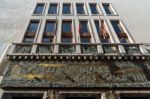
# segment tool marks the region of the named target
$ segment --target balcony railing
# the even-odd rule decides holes
[[[54,51],[54,49],[55,45],[59,46],[58,54],[59,53],[76,53],[76,45],[80,45],[81,46],[81,50],[80,48],[82,54],[89,54],[89,53],[93,54],[97,54],[98,52],[98,45],[102,46],[104,54],[112,54],[116,53],[114,54],[119,54],[121,53],[119,49],[119,46],[123,46],[126,52],[125,54],[131,55],[138,54],[142,54],[142,52],[140,48],[140,45],[145,45],[141,43],[132,44],[120,43],[13,43],[13,44],[15,47],[13,51],[12,50],[12,54],[18,54],[16,53],[22,54],[20,53],[26,54],[24,53],[30,54],[31,52],[32,46],[34,45],[38,46],[36,48],[36,52],[34,53],[53,53]]]

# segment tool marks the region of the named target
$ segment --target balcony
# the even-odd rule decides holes
[[[16,45],[14,50],[13,53],[30,53],[31,51],[32,45]]]
[[[48,45],[39,45],[37,49],[37,53],[42,53],[40,54],[44,53],[42,54],[49,53],[53,53],[53,46],[51,45],[46,46]]]
[[[119,54],[119,51],[117,46],[115,45],[103,45],[102,47],[104,51],[105,54]]]
[[[124,47],[126,51],[126,53],[131,55],[132,54],[141,54],[141,52],[138,46],[132,45],[124,45]]]
[[[68,45],[62,44],[64,45],[60,45],[59,48],[59,52],[62,53],[74,53],[75,51],[75,47],[72,45]]]
[[[86,45],[81,45],[81,52],[84,53],[88,54],[93,53],[97,53],[97,47],[96,46]]]
[[[101,56],[101,59],[135,59],[139,60],[140,59],[145,60],[150,58],[150,53],[143,53],[140,48],[141,44],[143,46],[146,44],[137,43],[133,44],[119,43],[13,43],[12,47],[10,47],[10,50],[8,54],[9,57],[12,58],[16,59],[17,58],[21,59],[21,57],[24,57],[24,59],[27,59],[27,57],[31,57],[31,59],[35,58],[39,59],[39,56],[42,56],[44,60],[47,56],[48,59],[57,59],[57,57],[59,57],[63,55],[63,57],[67,57],[66,59],[68,59],[68,57],[72,57],[71,59],[81,59],[84,55],[86,58],[84,59],[99,59]],[[125,47],[124,48],[125,52],[122,53],[122,50],[120,50],[120,45]],[[101,47],[100,46],[103,48],[101,49],[103,53],[99,52],[97,48]],[[54,48],[59,49],[54,51]],[[81,50],[81,53],[79,52],[78,51]],[[121,49],[123,48],[122,46]],[[77,47],[77,51],[76,50]],[[32,52],[31,50],[32,48]]]

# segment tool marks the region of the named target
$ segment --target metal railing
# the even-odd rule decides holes
[[[126,52],[126,54],[142,54],[142,52],[140,48],[141,45],[148,46],[150,46],[150,44],[148,43],[14,43],[11,45],[15,46],[15,47],[12,53],[14,54],[21,53],[25,54],[26,53],[30,54],[34,44],[35,45],[37,46],[36,48],[36,52],[34,53],[52,53],[54,52],[54,48],[56,45],[60,47],[59,48],[58,53],[75,53],[76,51],[76,45],[80,45],[81,54],[82,53],[98,53],[98,45],[100,45],[102,47],[104,54],[110,53],[114,54],[112,53],[117,53],[117,54],[121,53],[119,49],[119,46],[123,46]]]

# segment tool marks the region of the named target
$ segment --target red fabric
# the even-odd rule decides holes
[[[100,34],[101,32],[102,37],[105,37],[103,38],[107,37],[108,34],[106,29],[105,26],[104,21],[101,21]]]
[[[81,25],[79,21],[79,25],[78,29],[79,35],[81,32]]]

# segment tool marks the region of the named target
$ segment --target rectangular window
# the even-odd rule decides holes
[[[19,93],[19,90],[18,93],[12,93],[14,92],[10,93],[5,93],[2,95],[2,99],[43,99],[43,93],[34,93],[36,92],[32,93],[34,92],[29,93],[25,92],[26,93],[21,92],[23,93]]]
[[[22,42],[31,43],[35,40],[34,39],[39,25],[39,21],[31,21],[29,25],[26,33],[25,32],[24,41]]]
[[[65,14],[71,14],[71,4],[63,4],[63,9],[62,13]]]
[[[48,12],[48,14],[57,14],[57,10],[58,4],[50,4]]]
[[[111,23],[113,27],[113,28],[117,35],[120,40],[120,42],[124,42],[122,43],[127,42],[129,41],[128,38],[127,34],[125,33],[123,27],[122,28],[121,24],[119,20],[112,20]],[[126,40],[126,41],[125,42],[125,40]]]
[[[55,31],[56,26],[56,22],[54,21],[47,21],[46,24],[45,29],[45,33],[54,33]]]
[[[83,33],[88,33],[89,32],[88,27],[88,22],[86,21],[80,21],[80,32]]]
[[[118,34],[123,32],[123,30],[120,25],[119,21],[111,21],[111,23],[116,33]]]
[[[43,37],[43,38],[42,42],[45,43],[52,43],[53,41],[53,37]]]
[[[63,21],[62,24],[62,32],[65,33],[71,33],[72,31],[72,22],[70,21]]]
[[[114,14],[110,5],[111,4],[105,3],[102,4],[106,14],[110,15]]]
[[[72,38],[68,37],[67,39],[67,37],[63,37],[62,39],[62,43],[72,43]]]
[[[99,14],[99,12],[97,8],[97,5],[95,4],[89,4],[90,8],[92,14]]]
[[[77,15],[78,14],[85,14],[84,8],[84,4],[76,4]]]
[[[37,5],[34,11],[34,14],[42,14],[44,9],[44,4],[37,4]]]

